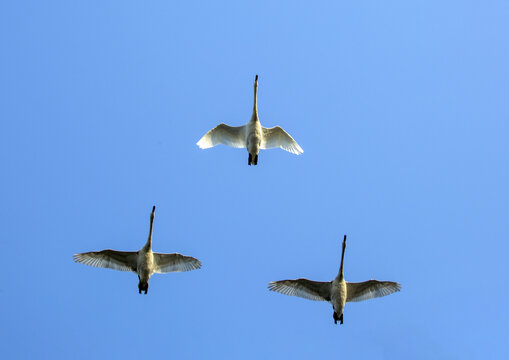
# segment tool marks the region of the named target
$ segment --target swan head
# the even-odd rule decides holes
[[[342,245],[343,251],[346,247],[346,237],[347,237],[345,233],[344,238]]]
[[[151,213],[151,219],[154,219],[155,215],[155,207],[154,205]]]
[[[258,83],[258,75],[255,76],[255,81],[254,86],[257,87]]]

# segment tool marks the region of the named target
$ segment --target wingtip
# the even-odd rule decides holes
[[[295,144],[293,153],[297,155],[303,154],[304,152],[304,151],[300,145],[294,141],[294,145]]]
[[[276,287],[277,288],[279,282],[282,282],[280,281],[272,281],[268,283],[267,286],[270,291],[276,291]]]
[[[203,138],[199,140],[196,144],[200,149],[205,149],[209,148],[206,143],[206,142]]]

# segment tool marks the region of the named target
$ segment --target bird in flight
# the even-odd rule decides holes
[[[100,267],[113,269],[121,271],[131,271],[138,274],[139,281],[138,287],[140,295],[143,290],[147,295],[149,278],[155,273],[163,273],[189,271],[201,268],[201,263],[198,259],[176,253],[154,253],[152,250],[152,237],[153,223],[155,215],[155,205],[150,216],[150,227],[148,239],[146,243],[139,251],[133,252],[118,251],[109,249],[96,252],[88,252],[75,254],[73,258],[75,262],[95,267]]]
[[[354,283],[344,281],[343,265],[344,255],[346,247],[346,234],[343,239],[341,262],[339,272],[335,279],[329,282],[324,282],[312,281],[304,278],[293,280],[285,280],[270,282],[268,286],[269,290],[281,293],[287,295],[296,296],[317,301],[327,301],[333,305],[333,318],[336,325],[338,320],[343,325],[343,312],[346,302],[356,302],[378,297],[385,296],[401,290],[401,286],[398,282],[370,280],[364,282]]]
[[[202,149],[205,149],[213,147],[219,144],[223,144],[231,147],[240,148],[246,148],[249,154],[248,161],[248,165],[257,165],[258,161],[258,156],[260,149],[270,149],[279,147],[287,151],[298,155],[304,152],[296,141],[284,130],[279,126],[268,128],[261,126],[258,116],[257,107],[257,98],[258,76],[256,74],[254,85],[254,99],[253,112],[250,120],[246,125],[234,127],[222,123],[206,133],[196,144]]]

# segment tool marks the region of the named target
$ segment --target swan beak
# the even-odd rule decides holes
[[[152,211],[151,215],[152,219],[155,215],[155,207],[154,205]]]
[[[259,81],[258,80],[258,75],[256,75],[255,78],[255,82]]]

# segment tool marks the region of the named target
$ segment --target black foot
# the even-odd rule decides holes
[[[144,291],[146,295],[147,294],[148,288],[148,282],[144,282],[140,281],[139,285],[138,283],[139,294],[143,293],[141,292]]]
[[[147,291],[149,290],[145,290],[145,294],[147,294]]]
[[[252,156],[249,152],[248,163],[248,165],[251,165],[252,161]]]
[[[257,165],[258,157],[258,155],[255,155],[253,163],[255,165]]]
[[[343,314],[342,314],[339,319],[340,320],[340,324],[343,324]]]
[[[334,310],[333,315],[334,323],[337,324],[337,322],[339,319],[339,317],[338,317],[336,312]]]

